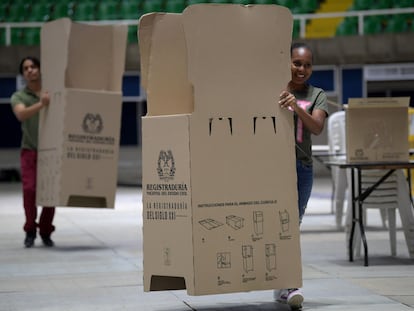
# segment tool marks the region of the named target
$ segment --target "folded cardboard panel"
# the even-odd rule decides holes
[[[49,92],[51,100],[50,105],[41,111],[39,134],[37,190],[37,204],[45,206],[67,206],[113,208],[116,190],[122,99],[122,76],[124,69],[127,26],[95,26],[71,22],[68,18],[64,18],[44,24],[41,31],[41,56],[43,89]]]
[[[156,116],[149,118],[143,118],[143,143],[146,147],[142,155],[143,167],[143,178],[145,178],[145,185],[143,185],[143,212],[144,226],[143,230],[144,264],[144,281],[146,290],[175,289],[182,289],[183,278],[189,282],[194,279],[193,260],[193,237],[192,233],[193,219],[191,188],[189,132],[189,115],[177,115],[175,116]],[[156,284],[158,279],[161,284]]]
[[[408,113],[409,97],[400,97],[392,98],[389,97],[385,98],[350,98],[346,115],[346,137],[347,161],[352,163],[365,162],[403,162],[408,161],[409,157],[408,122]]]
[[[188,7],[182,14],[149,14],[140,18],[139,31],[141,62],[145,77],[142,82],[148,93],[148,115],[143,118],[143,185],[144,291],[186,288],[190,295],[201,295],[277,288],[300,287],[302,282],[294,148],[292,112],[280,109],[277,104],[277,98],[290,79],[290,51],[292,16],[286,8],[273,5],[246,6],[201,4]],[[178,89],[165,93],[170,80]]]
[[[161,14],[150,14],[141,20],[139,26],[140,37],[141,81],[143,87],[146,91],[147,99],[151,104],[147,106],[147,115],[165,115],[187,113],[193,112],[193,100],[192,87],[188,80],[187,67],[187,53],[181,14]],[[152,40],[152,34],[160,29],[163,30],[163,40]]]
[[[65,113],[61,115],[60,135],[56,135],[55,147],[49,144],[50,148],[44,147],[50,140],[46,141],[39,150],[38,169],[38,200],[42,205],[53,206],[104,207],[113,207],[117,176],[117,162],[119,150],[119,141],[120,109],[114,109],[114,106],[121,106],[121,100],[118,93],[98,92],[83,90],[66,89],[61,92],[53,93],[53,108],[60,107]],[[46,127],[42,127],[43,131],[51,130]],[[49,137],[48,132],[42,137]]]

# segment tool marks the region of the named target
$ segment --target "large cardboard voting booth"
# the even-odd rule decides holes
[[[293,17],[287,8],[274,5],[255,5],[251,6],[200,4],[187,7],[182,14],[170,14],[156,13],[144,15],[139,22],[142,83],[147,93],[148,113],[142,120],[143,140],[143,221],[144,291],[186,289],[189,295],[200,295],[281,288],[302,287],[302,278],[297,197],[293,112],[279,108],[278,97],[290,79],[290,49]]]
[[[127,26],[123,25],[116,26],[112,25],[104,26],[82,24],[73,22],[69,19],[65,18],[43,24],[41,31],[41,52],[42,88],[50,93],[50,105],[41,111],[39,135],[37,189],[37,204],[45,206],[67,206],[113,208],[117,181],[117,172],[122,101],[122,77],[124,72]]]
[[[347,161],[351,163],[368,162],[405,162],[409,160],[409,128],[408,124],[409,120],[408,108],[409,104],[409,97],[396,97],[380,98],[373,97],[369,98],[350,98],[349,101],[346,114],[346,149]]]

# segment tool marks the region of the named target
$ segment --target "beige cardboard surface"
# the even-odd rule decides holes
[[[38,187],[39,191],[38,198],[44,205],[53,206],[57,202],[61,202],[68,206],[105,207],[113,206],[117,177],[117,171],[114,166],[118,159],[119,139],[120,109],[114,109],[114,105],[122,105],[118,93],[112,94],[81,90],[67,89],[60,93],[54,93],[54,105],[72,106],[67,109],[63,119],[63,134],[58,138],[59,142],[56,149],[42,149],[39,153],[39,167],[41,171]]]
[[[69,18],[64,18],[57,21],[46,23],[41,29],[41,52],[42,80],[43,88],[51,90],[55,90],[60,89],[66,85],[65,79],[67,64],[67,60],[69,56],[69,39],[72,23]]]
[[[401,162],[408,161],[409,157],[408,122],[408,113],[409,97],[387,98],[350,98],[346,115],[347,158],[348,162]]]
[[[166,81],[176,78],[171,70],[163,70],[158,61],[169,55],[174,62],[176,51],[185,50],[188,79],[179,85],[192,84],[194,97],[190,100],[185,92],[176,92],[176,102],[183,101],[183,106],[194,101],[194,112],[185,114],[179,109],[171,112],[170,97],[148,100],[148,107],[156,106],[160,116],[148,114],[143,120],[144,291],[186,288],[189,294],[198,295],[290,287],[300,287],[302,282],[294,152],[293,116],[290,111],[278,109],[277,98],[290,79],[290,51],[292,16],[287,9],[279,6],[195,5],[184,10],[181,23],[175,15],[164,14],[158,19],[151,16],[151,31],[140,32],[141,36],[151,36],[151,40],[140,37],[140,44],[151,44],[140,48],[151,55],[143,56],[148,61],[145,85],[153,91],[162,90]],[[184,47],[171,46],[164,41],[174,33],[176,37],[184,34]]]
[[[150,287],[152,275],[181,276],[188,280],[193,280],[194,276],[193,263],[193,249],[191,191],[190,161],[188,115],[176,115],[178,116],[143,118],[143,128],[148,135],[143,135],[143,143],[146,147],[146,152],[143,153],[143,170],[146,177],[145,196],[152,199],[144,200],[144,217],[145,224],[143,229],[144,239],[144,263],[151,273],[144,273],[144,281],[146,288]],[[165,131],[165,135],[158,134]]]
[[[95,26],[72,22],[66,18],[43,24],[41,32],[41,53],[43,88],[49,92],[51,100],[50,105],[41,111],[39,134],[37,189],[37,205],[113,208],[116,188],[122,99],[122,76],[124,69],[127,26]]]
[[[187,53],[181,14],[147,14],[140,21],[139,33],[141,42],[140,47],[142,84],[146,91],[147,95],[147,101],[153,103],[147,107],[147,115],[164,115],[184,113],[191,113],[193,110],[193,98],[191,85],[188,80],[187,73]],[[157,32],[159,28],[163,29],[164,34],[162,40],[151,40],[153,32]],[[148,69],[151,63],[151,70]]]

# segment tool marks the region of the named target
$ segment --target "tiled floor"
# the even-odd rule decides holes
[[[287,306],[278,304],[273,301],[272,291],[260,291],[222,295],[190,296],[184,291],[143,292],[142,213],[139,160],[141,150],[134,148],[121,149],[119,168],[119,183],[114,210],[99,210],[84,208],[58,208],[55,219],[56,231],[53,236],[56,243],[55,248],[44,248],[38,238],[35,247],[28,249],[23,248],[24,235],[22,230],[23,214],[20,183],[0,183],[0,311],[48,310],[69,311],[103,310],[176,311],[196,310],[200,311],[227,310],[237,311],[260,310],[290,310]],[[383,229],[378,211],[370,211],[368,215],[367,236],[369,245],[370,265],[365,267],[361,258],[348,262],[345,233],[336,229],[334,216],[330,210],[331,180],[325,175],[317,176],[308,209],[301,227],[301,241],[305,303],[303,310],[403,311],[414,309],[414,259],[409,258],[402,230],[397,231],[397,257],[390,257],[388,231]],[[3,150],[0,155],[2,167],[18,166],[18,152],[11,149],[8,153]]]
[[[41,310],[98,310],[137,310],[141,311],[154,310],[176,311],[195,310],[204,311],[223,310],[289,310],[287,306],[278,304],[273,301],[272,291],[261,291],[221,295],[190,296],[184,291],[143,292],[141,189],[136,186],[119,186],[117,191],[116,206],[114,210],[99,210],[80,208],[58,208],[55,220],[57,230],[53,236],[56,243],[54,248],[44,248],[38,239],[34,248],[28,249],[23,248],[23,233],[21,228],[23,219],[22,203],[19,183],[0,183],[0,310],[10,311]],[[345,233],[336,230],[334,216],[331,212],[330,199],[330,178],[317,178],[308,210],[301,228],[302,232],[301,238],[305,302],[303,310],[405,311],[414,309],[414,260],[409,258],[402,231],[398,231],[397,257],[390,257],[388,232],[382,229],[378,211],[372,211],[368,216],[368,228],[367,235],[369,246],[370,266],[364,267],[362,259],[358,257],[353,263],[347,260]]]

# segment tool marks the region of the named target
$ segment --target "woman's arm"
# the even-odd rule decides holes
[[[327,115],[325,111],[320,109],[314,109],[311,115],[305,110],[298,105],[295,96],[291,93],[287,91],[283,91],[280,95],[279,102],[280,106],[283,108],[289,109],[295,112],[302,121],[305,127],[314,135],[318,135],[322,132]]]

